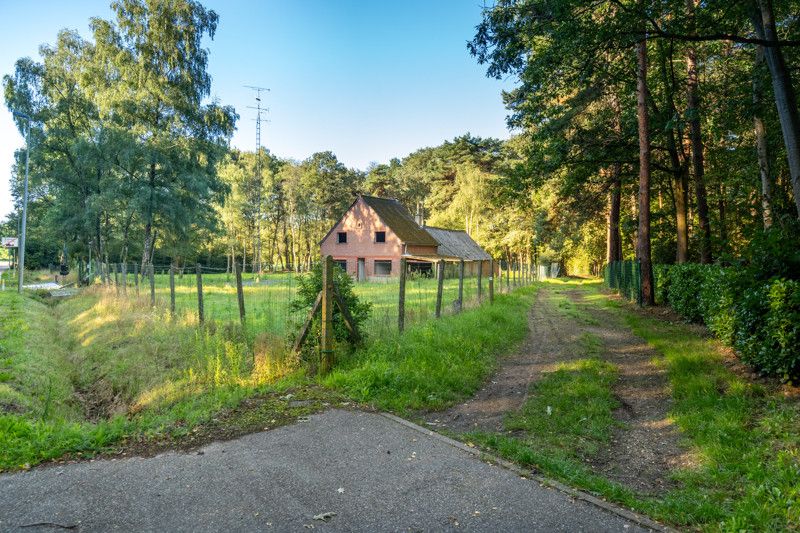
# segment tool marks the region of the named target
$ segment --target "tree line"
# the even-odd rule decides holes
[[[91,40],[63,30],[53,45],[41,46],[41,61],[20,58],[13,74],[3,77],[6,106],[33,116],[28,255],[35,265],[51,263],[66,249],[70,257],[182,265],[196,261],[229,269],[238,264],[248,271],[306,270],[317,257],[319,241],[359,193],[399,198],[412,212],[420,209],[429,225],[466,230],[497,259],[556,261],[569,272],[597,273],[604,263],[634,256],[642,261],[648,302],[652,297],[651,263],[721,262],[742,252],[757,234],[773,226],[790,227],[800,211],[797,105],[792,76],[798,65],[798,2],[751,0],[737,2],[678,0],[658,1],[499,0],[485,11],[467,50],[495,77],[514,76],[519,83],[504,95],[514,135],[506,141],[465,135],[362,170],[348,168],[331,152],[319,152],[300,162],[263,150],[257,154],[228,147],[238,116],[233,108],[209,99],[211,84],[203,40],[214,37],[218,16],[195,1],[121,0],[112,3],[113,20],[91,19]],[[11,192],[19,206],[24,152],[19,150]],[[14,234],[19,218],[15,212],[5,221],[3,233]]]
[[[792,75],[798,64],[799,4],[790,0],[701,1],[697,0],[611,0],[591,2],[572,0],[499,0],[485,12],[469,49],[494,77],[516,76],[518,86],[504,95],[511,125],[521,130],[526,148],[515,189],[521,194],[551,186],[560,204],[555,216],[563,219],[579,217],[590,225],[605,217],[606,262],[634,256],[642,262],[644,303],[653,303],[652,262],[681,263],[691,260],[707,263],[740,252],[757,232],[776,224],[793,224],[800,213],[800,118]]]

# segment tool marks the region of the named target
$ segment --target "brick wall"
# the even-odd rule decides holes
[[[392,276],[397,276],[399,267],[399,260],[403,250],[403,244],[394,232],[382,222],[375,212],[360,197],[352,208],[334,228],[321,244],[321,256],[331,255],[335,260],[347,260],[347,272],[353,276],[357,276],[357,258],[365,258],[365,275],[369,278],[376,278],[374,267],[374,260],[392,260]],[[384,231],[386,235],[386,242],[382,243],[375,242],[375,235],[376,231]],[[338,244],[338,232],[347,232],[347,244]]]

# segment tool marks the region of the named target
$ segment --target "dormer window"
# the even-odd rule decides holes
[[[338,232],[337,235],[337,242],[340,244],[346,244],[347,242],[347,232]]]
[[[376,231],[375,234],[375,242],[378,243],[385,243],[386,241],[386,232],[384,231]]]

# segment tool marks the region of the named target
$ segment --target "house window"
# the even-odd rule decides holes
[[[374,274],[377,276],[390,276],[392,271],[392,260],[374,260]]]
[[[345,272],[347,272],[347,261],[345,260],[334,260],[334,264],[338,266],[340,268]]]
[[[347,233],[345,232],[338,232],[337,235],[338,241],[336,241],[340,244],[346,244],[347,242]]]
[[[378,243],[385,243],[386,241],[386,232],[384,231],[376,231],[375,234],[375,242]]]

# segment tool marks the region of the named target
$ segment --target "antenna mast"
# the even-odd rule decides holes
[[[261,223],[262,219],[262,190],[263,186],[262,177],[261,152],[261,126],[262,122],[269,122],[261,117],[262,111],[267,112],[269,108],[262,108],[261,103],[261,92],[270,92],[270,89],[262,87],[245,85],[244,87],[256,91],[256,106],[247,106],[247,108],[256,110],[256,118],[254,119],[256,123],[256,158],[255,181],[257,186],[256,197],[257,210],[256,217],[256,233],[255,256],[253,266],[253,270],[260,276],[263,270],[262,259]]]

